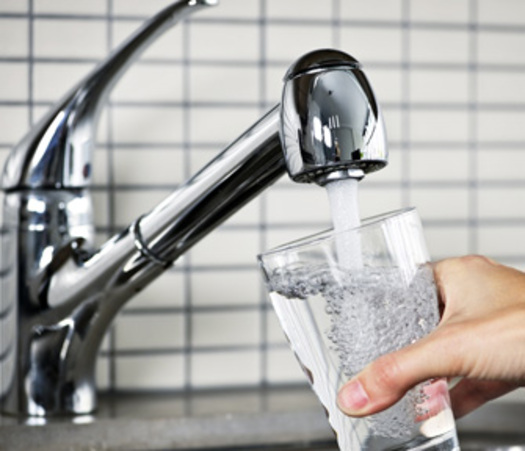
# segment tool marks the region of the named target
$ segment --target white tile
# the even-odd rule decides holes
[[[403,73],[401,69],[368,68],[364,65],[363,70],[368,78],[377,99],[380,105],[387,102],[392,103],[399,103],[403,100],[402,97],[403,92],[402,88],[403,84]]]
[[[233,265],[244,264],[255,264],[257,254],[259,250],[258,245],[258,235],[257,231],[235,230],[225,230],[223,229],[215,231],[204,238],[191,249],[192,264],[206,266],[218,264],[218,265],[229,264]]]
[[[466,255],[474,250],[469,249],[469,231],[467,226],[445,227],[439,226],[431,227],[423,224],[425,237],[428,249],[431,259],[435,261],[440,259],[457,256]]]
[[[464,23],[469,21],[469,1],[445,0],[417,0],[410,2],[410,19],[414,21],[437,22],[454,23],[459,22]]]
[[[525,62],[525,56],[522,50],[525,46],[525,34],[521,33],[484,31],[478,34],[478,62],[485,64],[502,64],[523,65]]]
[[[96,135],[96,146],[106,149],[111,141],[112,144],[111,134],[109,129],[112,124],[112,118],[113,112],[109,109],[107,104],[102,108],[98,122],[97,126]],[[105,158],[103,162],[106,162]]]
[[[109,369],[109,361],[108,357],[104,356],[98,356],[96,364],[96,384],[97,390],[104,390],[108,389],[110,384]]]
[[[410,196],[412,205],[416,206],[423,220],[436,219],[467,220],[469,211],[469,197],[467,188],[425,188],[419,187],[411,191]]]
[[[303,19],[329,20],[332,18],[333,14],[332,2],[321,2],[313,0],[288,0],[284,1],[280,0],[267,0],[266,5],[266,10],[268,18],[278,18],[285,19],[290,18],[294,20]]]
[[[35,101],[45,101],[54,103],[64,96],[67,92],[81,81],[95,66],[95,64],[77,63],[72,64],[63,62],[59,64],[42,62],[35,62],[33,69],[33,93]]]
[[[341,19],[352,20],[360,19],[375,20],[398,21],[402,19],[402,0],[355,0],[351,1],[340,1],[341,15]]]
[[[141,57],[145,59],[153,59],[164,60],[181,59],[183,50],[183,37],[184,31],[182,26],[179,24],[167,30],[155,40],[150,45],[144,52]],[[144,21],[132,21],[134,20],[119,21],[117,18],[112,24],[111,32],[112,48],[115,48],[120,45],[138,30]]]
[[[420,181],[467,181],[469,176],[470,166],[470,152],[467,148],[461,149],[447,150],[445,147],[434,150],[418,150],[417,147],[410,150],[409,175],[411,180]]]
[[[469,115],[468,111],[439,109],[441,110],[410,110],[410,139],[415,141],[428,142],[467,142],[469,138]]]
[[[191,366],[192,370],[191,383],[195,388],[204,387],[230,387],[256,384],[260,382],[260,357],[258,352],[254,351],[237,351],[239,352],[193,353],[191,357]]]
[[[219,272],[198,271],[192,273],[190,277],[191,283],[192,305],[197,306],[206,306],[253,305],[258,305],[260,301],[260,283],[262,278],[260,273],[256,270],[242,271],[229,271],[223,270]]]
[[[10,308],[8,302],[4,302],[1,304],[2,310],[2,317],[0,320],[0,327],[2,331],[2,340],[0,343],[0,351],[4,357],[4,364],[5,364],[7,356],[12,355],[10,359],[13,363],[16,359],[16,351],[15,351],[17,344],[16,342],[17,338],[17,308]],[[1,269],[5,271],[9,270],[9,266]],[[7,371],[3,374],[8,374]]]
[[[301,238],[313,235],[331,227],[328,223],[325,227],[320,227],[306,226],[293,228],[293,227],[282,229],[279,228],[275,229],[271,229],[266,232],[265,250],[269,250],[278,246],[286,244]]]
[[[170,192],[166,190],[138,190],[122,191],[116,190],[115,197],[115,210],[114,214],[116,224],[122,227],[126,226],[139,216],[148,212],[161,201],[165,199]]]
[[[400,151],[397,149],[390,149],[389,152],[388,162],[385,167],[375,172],[367,174],[363,183],[360,184],[361,187],[373,183],[384,184],[384,183],[401,185],[403,177],[403,166]]]
[[[181,102],[183,99],[183,70],[181,65],[158,65],[136,64],[125,73],[114,89],[111,95],[111,99],[117,101],[142,101],[165,102]]]
[[[287,351],[291,353],[291,351],[288,347],[288,342],[286,337],[283,331],[276,313],[272,307],[269,311],[267,317],[266,323],[267,327],[266,334],[267,332],[267,342],[272,345],[285,346]],[[270,300],[267,301],[270,303]]]
[[[298,383],[305,382],[307,379],[293,353],[290,349],[273,349],[268,351],[267,364],[267,378],[270,383]]]
[[[113,0],[113,13],[116,15],[140,15],[149,16],[154,14],[170,4],[172,0],[148,0],[146,3],[142,0]]]
[[[478,19],[481,24],[505,24],[522,25],[525,21],[525,4],[520,0],[478,0],[477,5]]]
[[[398,63],[402,58],[402,28],[379,28],[350,25],[342,27],[341,32],[341,46],[343,51],[347,52],[363,64],[365,68],[372,62],[394,62]]]
[[[386,167],[367,175],[364,180],[367,186],[368,185],[373,182],[384,183],[401,183],[403,176],[404,166],[402,149],[397,146],[387,143],[388,155],[388,161]],[[365,186],[362,182],[359,186]]]
[[[60,20],[36,19],[34,23],[34,51],[35,57],[52,57],[63,58],[67,57],[96,58],[102,58],[108,53],[107,44],[107,27],[105,21]],[[67,35],[67,39],[63,38]]]
[[[266,101],[272,104],[276,104],[281,102],[283,86],[283,79],[288,69],[288,64],[279,64],[279,65],[267,67],[265,73],[266,76],[265,81],[265,85]]]
[[[199,148],[191,149],[188,156],[189,160],[190,169],[189,171],[191,175],[195,175],[199,171],[202,169],[223,150],[219,145],[215,148]]]
[[[122,350],[126,349],[137,350],[182,348],[184,346],[185,328],[184,318],[182,314],[170,314],[166,313],[158,314],[147,314],[143,313],[139,315],[120,315],[115,322],[115,332],[116,346]]]
[[[209,142],[230,143],[243,133],[257,121],[261,116],[260,112],[258,107],[228,108],[190,108],[190,140],[198,142]]]
[[[267,198],[267,218],[270,222],[284,224],[290,223],[297,224],[309,224],[329,223],[330,217],[328,198],[325,189],[320,188],[316,185],[305,185],[301,184],[295,189],[280,190],[276,188],[268,191]]]
[[[72,2],[68,0],[34,0],[34,12],[40,14],[47,14],[51,13],[55,14],[107,14],[107,0],[91,0],[88,2]]]
[[[477,162],[476,166],[477,170],[477,175],[481,183],[485,180],[523,180],[524,175],[523,170],[525,166],[525,146],[519,149],[507,150],[498,148],[496,143],[495,147],[490,149],[479,149],[476,154]]]
[[[402,193],[401,188],[389,188],[366,186],[366,177],[360,185],[359,192],[359,206],[361,214],[361,218],[366,218],[387,212],[396,210],[402,207]]]
[[[0,63],[0,101],[28,101],[28,66],[24,63],[19,63],[12,62],[8,63]]]
[[[6,160],[11,151],[11,147],[6,147],[0,146],[0,165],[3,169]]]
[[[480,111],[477,116],[477,136],[480,141],[521,142],[525,142],[525,127],[523,126],[525,119],[525,113],[521,111]]]
[[[101,246],[105,243],[106,243],[109,237],[108,234],[104,233],[96,233],[95,236],[95,248],[99,248]]]
[[[126,305],[126,309],[146,308],[167,307],[179,307],[184,305],[186,297],[186,286],[185,275],[181,272],[171,270],[167,270],[132,298],[130,302]],[[175,267],[179,267],[179,262],[175,262]]]
[[[254,103],[260,101],[259,75],[259,71],[256,66],[250,67],[219,67],[210,65],[202,66],[196,65],[190,68],[190,101],[195,102],[239,102]]]
[[[162,143],[171,142],[178,143],[182,142],[183,136],[182,109],[177,107],[170,108],[142,106],[116,106],[112,108],[113,128],[113,136],[115,143]]]
[[[481,103],[494,103],[525,104],[525,89],[523,89],[523,84],[525,80],[525,76],[523,72],[499,72],[479,71],[476,75],[477,86],[476,91],[477,100]]]
[[[467,31],[459,30],[444,30],[414,29],[410,31],[410,61],[421,63],[423,62],[428,63],[454,63],[465,64],[469,56],[469,35]]]
[[[382,111],[387,137],[388,142],[399,142],[404,138],[403,133],[403,123],[405,114],[398,108],[389,108],[383,107]]]
[[[109,220],[109,205],[108,201],[109,201],[107,192],[94,191],[92,192],[93,210],[93,215],[94,223],[96,227],[107,227]]]
[[[105,147],[96,146],[94,150],[92,165],[92,178],[93,184],[99,185],[103,185],[108,183],[109,164],[108,157],[108,151]]]
[[[4,143],[13,145],[19,142],[27,132],[29,129],[29,113],[27,107],[11,106],[0,106],[0,124],[2,124],[2,134],[0,139]]]
[[[99,349],[101,351],[106,352],[110,349],[112,337],[111,336],[113,332],[113,325],[111,325],[105,333]]]
[[[27,57],[29,48],[28,35],[28,20],[15,18],[0,18],[0,57]]]
[[[493,256],[498,259],[501,256],[523,256],[525,253],[525,241],[523,238],[523,226],[502,226],[486,227],[480,226],[478,235],[479,241],[478,252],[488,256]]]
[[[258,27],[252,25],[236,24],[228,23],[223,25],[219,24],[205,23],[192,23],[189,28],[190,32],[189,36],[191,47],[191,57],[196,59],[237,61],[248,62],[257,62],[260,56],[259,31]]]
[[[2,2],[0,5],[0,12],[17,13],[23,13],[27,12],[29,8],[28,9],[29,0],[2,0]]]
[[[179,149],[165,149],[153,148],[135,149],[115,148],[113,154],[115,171],[115,182],[120,185],[161,184],[171,185],[178,184],[184,181],[182,158],[182,151]]]
[[[199,19],[203,17],[215,20],[224,18],[231,19],[231,18],[238,19],[250,19],[257,20],[259,16],[260,6],[260,2],[256,0],[228,0],[224,1],[219,1],[218,5],[199,11],[194,17]]]
[[[525,218],[525,189],[516,187],[502,188],[488,188],[481,185],[478,191],[478,213],[480,218],[522,219]]]
[[[288,65],[296,60],[306,53],[314,50],[333,46],[332,32],[329,26],[311,25],[292,25],[274,24],[270,23],[267,27],[266,38],[266,56],[268,60],[284,61]]]
[[[33,108],[33,113],[31,119],[31,123],[34,124],[38,123],[38,122],[44,115],[48,113],[48,112],[51,108],[51,106],[41,106],[35,105]]]
[[[237,344],[250,345],[257,345],[260,340],[260,313],[257,309],[253,311],[229,311],[219,312],[215,311],[209,312],[193,312],[191,320],[192,324],[191,329],[191,345],[198,347],[216,347],[233,346]]]
[[[422,70],[414,69],[410,72],[409,79],[410,101],[414,102],[459,103],[467,103],[469,100],[469,74],[466,70],[434,70],[436,69]]]
[[[154,390],[167,389],[178,389],[182,388],[184,381],[184,371],[185,363],[182,355],[152,355],[148,356],[120,356],[116,358],[116,387],[119,389],[133,389],[137,390],[144,389]]]

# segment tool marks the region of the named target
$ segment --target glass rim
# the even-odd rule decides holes
[[[361,230],[375,226],[379,223],[386,223],[401,217],[416,212],[417,214],[417,208],[412,206],[410,207],[405,207],[397,210],[393,210],[383,213],[364,218],[359,226],[349,228],[336,232],[332,228],[310,235],[292,241],[275,247],[259,254],[256,259],[260,260],[270,256],[279,254],[290,250],[317,244],[334,239],[334,237],[353,230]]]

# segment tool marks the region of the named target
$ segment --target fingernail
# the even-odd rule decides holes
[[[361,383],[357,380],[353,380],[346,384],[341,390],[338,397],[338,402],[343,411],[350,412],[357,412],[361,410],[368,404],[369,400],[368,396],[363,387]]]

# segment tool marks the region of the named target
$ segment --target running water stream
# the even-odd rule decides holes
[[[361,245],[358,233],[342,233],[345,231],[358,228],[361,224],[359,212],[358,191],[358,179],[349,178],[330,182],[326,185],[326,189],[329,200],[331,215],[337,250],[339,265],[344,268],[362,268]]]

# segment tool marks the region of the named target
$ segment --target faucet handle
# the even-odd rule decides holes
[[[385,166],[388,160],[385,129],[380,109],[370,85],[357,60],[344,52],[328,49],[312,51],[298,59],[286,73],[282,99],[280,135],[289,174],[293,180],[301,182],[313,182],[323,185],[331,180],[350,177],[360,179],[367,173],[375,171]]]
[[[21,189],[75,189],[88,187],[91,181],[91,163],[97,124],[100,111],[109,93],[118,80],[138,56],[165,31],[190,14],[205,7],[218,4],[218,0],[177,0],[147,21],[126,41],[56,104],[40,122],[34,126],[22,141],[13,149],[6,162],[0,183],[2,190],[13,191]]]

